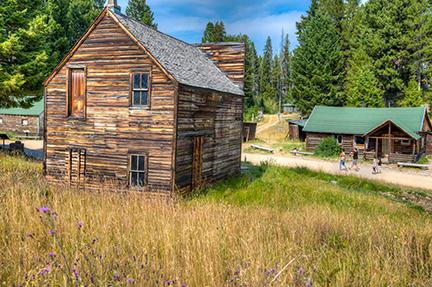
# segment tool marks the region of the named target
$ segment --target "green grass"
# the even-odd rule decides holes
[[[195,196],[195,200],[214,201],[232,204],[247,205],[253,204],[285,209],[289,208],[293,209],[305,206],[313,206],[317,205],[345,212],[354,211],[365,214],[374,214],[387,213],[401,216],[405,216],[409,213],[421,211],[432,211],[432,196],[431,192],[391,185],[364,179],[354,176],[331,175],[323,172],[317,172],[304,168],[288,168],[265,165],[257,167],[248,165],[248,170],[243,176],[226,181],[204,190]],[[405,208],[401,208],[397,203],[403,203]]]
[[[387,185],[350,176],[334,176],[301,168],[291,169],[266,165],[250,166],[243,175],[212,186],[190,197],[171,204],[164,201],[148,200],[139,193],[116,193],[107,185],[96,191],[78,191],[66,186],[50,186],[43,177],[41,164],[23,157],[9,156],[0,152],[0,181],[3,187],[0,196],[0,286],[152,286],[176,287],[185,286],[254,286],[301,287],[310,282],[315,286],[423,286],[432,286],[432,217],[421,209],[415,198],[430,205],[429,192]],[[37,209],[44,205],[51,211],[43,214]],[[177,281],[169,286],[165,283],[167,279]],[[127,278],[132,278],[136,284],[127,283]]]

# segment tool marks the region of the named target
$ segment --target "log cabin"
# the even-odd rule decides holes
[[[68,184],[81,188],[96,189],[104,182],[114,183],[120,188],[162,194],[176,194],[188,192],[205,185],[240,173],[243,112],[244,43],[216,43],[191,45],[142,24],[122,14],[115,0],[110,2],[97,18],[88,30],[55,69],[45,82],[45,120],[44,173],[51,184]]]
[[[432,154],[431,141],[432,143],[432,127],[431,122],[425,107],[406,108],[361,108],[316,106],[312,112],[303,130],[306,134],[306,148],[311,151],[314,151],[324,137],[334,137],[337,141],[347,152],[351,152],[355,146],[366,159],[381,158],[386,162],[392,163],[399,162],[416,162],[423,154]]]
[[[31,107],[27,108],[6,108],[0,109],[0,133],[4,133],[11,134],[15,137],[26,138],[42,138],[43,134],[43,126],[44,122],[43,117],[44,105],[44,101],[42,98],[41,100],[34,102]]]

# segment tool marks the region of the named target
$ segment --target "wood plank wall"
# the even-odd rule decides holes
[[[333,137],[335,136],[331,134],[321,133],[314,133],[308,132],[306,138],[306,149],[309,151],[314,151],[320,143],[322,139],[326,138],[327,137]],[[351,152],[353,150],[354,146],[354,136],[352,135],[342,135],[342,148],[344,148],[346,153],[347,152]]]
[[[186,191],[190,188],[192,176],[192,159],[193,137],[198,136],[204,136],[203,155],[203,182],[210,182],[238,174],[240,172],[241,156],[242,126],[242,122],[243,100],[242,96],[238,96],[189,87],[180,85],[179,91],[178,114],[176,165],[176,184],[178,189]]]
[[[171,191],[174,185],[173,164],[173,148],[175,144],[175,109],[177,86],[163,72],[130,38],[114,21],[110,16],[106,15],[67,63],[46,87],[47,131],[46,156],[47,179],[52,182],[64,183],[66,179],[67,165],[67,148],[86,148],[86,187],[97,187],[101,180],[115,181],[127,187],[128,169],[128,153],[148,153],[149,174],[148,179],[148,191]],[[66,99],[67,65],[85,65],[87,72],[87,118],[83,120],[71,120],[66,117]],[[129,108],[129,85],[131,69],[152,69],[151,86],[151,110]]]
[[[208,57],[219,67],[219,69],[223,72],[236,84],[243,89],[244,85],[245,54],[245,45],[242,43],[205,43],[196,45],[209,56]]]

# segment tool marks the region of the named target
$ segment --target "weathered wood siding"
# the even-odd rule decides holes
[[[244,86],[245,53],[245,45],[242,43],[205,43],[197,45],[201,50],[205,52],[212,61],[218,66],[220,70],[226,74],[229,79],[230,79],[240,87],[243,88]]]
[[[310,151],[314,151],[320,143],[322,139],[329,137],[334,137],[336,136],[332,134],[322,133],[316,133],[308,132],[306,136],[306,149]],[[353,150],[354,146],[354,135],[342,135],[342,142],[341,147],[345,149],[346,152],[350,152]]]
[[[86,187],[96,187],[100,180],[113,180],[127,187],[129,153],[141,153],[148,154],[148,191],[171,191],[174,185],[173,164],[175,140],[175,107],[177,87],[166,75],[121,28],[108,14],[102,20],[60,71],[46,86],[46,110],[47,118],[46,141],[46,170],[48,181],[65,183],[68,163],[68,148],[81,148],[86,150],[86,161],[85,165]],[[87,104],[85,120],[71,120],[66,117],[66,89],[68,65],[85,65],[87,74],[86,87]],[[151,109],[129,108],[129,87],[131,69],[141,69],[151,69]]]
[[[42,136],[42,131],[43,129],[42,125],[41,116],[19,115],[12,115],[0,114],[0,132],[13,133],[20,136],[32,136],[37,137]],[[28,120],[28,125],[22,125],[23,120]]]
[[[426,154],[431,155],[432,155],[432,134],[427,134],[426,139]]]
[[[205,183],[235,175],[240,172],[241,156],[242,126],[242,111],[243,101],[242,96],[238,96],[189,87],[180,85],[178,99],[178,115],[176,165],[176,183],[178,189],[184,191],[190,189],[192,178],[192,162],[193,138],[199,136],[204,136],[203,153],[203,180]]]

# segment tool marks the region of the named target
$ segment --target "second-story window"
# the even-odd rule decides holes
[[[149,84],[150,76],[149,78],[149,73],[139,72],[134,72],[132,75],[132,82],[131,101],[131,105],[134,106],[138,107],[142,106],[146,107],[149,106],[150,101]]]
[[[85,68],[70,68],[69,72],[68,87],[68,93],[67,100],[68,104],[67,111],[67,116],[75,118],[85,118],[86,114],[86,97],[85,92],[86,94],[85,87],[86,83],[85,74]]]

